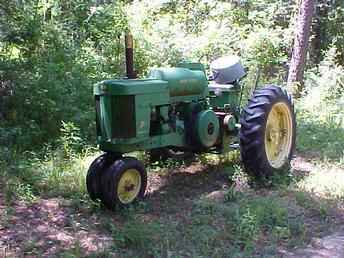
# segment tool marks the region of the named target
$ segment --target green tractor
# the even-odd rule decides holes
[[[182,63],[176,67],[153,69],[147,79],[128,79],[136,77],[133,70],[132,46],[129,38],[126,51],[127,63],[127,79],[110,80],[102,81],[94,86],[96,109],[97,140],[104,154],[94,160],[89,169],[86,180],[87,189],[91,199],[95,200],[99,199],[107,207],[126,206],[144,197],[147,184],[147,173],[142,162],[133,157],[123,155],[137,150],[150,151],[152,158],[162,158],[169,154],[213,152],[211,153],[223,153],[239,147],[243,164],[247,172],[257,178],[269,178],[275,173],[281,173],[290,163],[295,145],[296,127],[295,116],[291,98],[284,89],[274,85],[269,85],[254,91],[245,108],[241,109],[240,105],[243,88],[239,81],[246,75],[238,57],[223,57],[211,62],[212,78],[207,79],[203,65],[199,63]]]

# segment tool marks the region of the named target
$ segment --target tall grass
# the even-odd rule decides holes
[[[85,183],[85,179],[88,167],[95,157],[99,154],[96,149],[84,145],[79,134],[79,129],[70,123],[64,123],[61,130],[62,135],[57,142],[57,147],[46,146],[39,152],[26,152],[22,153],[3,147],[0,148],[0,154],[4,157],[0,161],[0,166],[4,188],[8,201],[15,198],[26,201],[34,201],[36,196],[57,196],[82,198],[86,195]]]
[[[329,159],[343,164],[344,150],[344,75],[343,68],[335,64],[334,59],[334,51],[332,48],[328,53],[326,58],[321,64],[317,70],[309,70],[306,74],[306,86],[305,95],[297,103],[297,110],[298,134],[297,147],[299,151],[306,152],[316,152],[324,159]]]
[[[31,201],[35,200],[35,196],[42,195],[40,196],[53,197],[59,196],[66,197],[75,197],[82,198],[86,195],[85,182],[85,176],[90,163],[93,160],[95,152],[88,149],[67,159],[63,158],[58,150],[50,153],[45,158],[30,157],[19,155],[14,155],[15,162],[11,164],[3,164],[1,169],[3,174],[4,183],[8,199],[11,199],[15,197],[20,200]]]

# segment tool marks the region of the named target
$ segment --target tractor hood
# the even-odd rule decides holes
[[[155,93],[164,92],[168,91],[168,82],[156,79],[124,79],[122,80],[106,80],[99,83],[94,86],[94,94],[97,95],[137,95]]]

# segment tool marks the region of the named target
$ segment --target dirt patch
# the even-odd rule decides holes
[[[292,167],[294,170],[304,174],[306,174],[312,171],[315,167],[315,166],[312,162],[313,158],[314,160],[314,155],[312,156],[308,156],[302,155],[304,156],[299,156],[295,157],[292,161]]]
[[[149,175],[148,193],[145,200],[152,208],[152,212],[158,214],[166,213],[169,216],[174,213],[180,213],[180,210],[189,210],[194,200],[206,195],[214,191],[228,187],[228,178],[220,168],[220,170],[215,168],[202,165],[198,163],[194,163],[189,166],[182,166],[171,170],[164,174],[154,173]]]
[[[12,257],[16,254],[36,255],[42,257],[51,257],[55,254],[74,248],[81,248],[86,254],[107,248],[111,243],[112,239],[109,235],[94,229],[90,223],[90,218],[84,218],[82,214],[76,212],[72,209],[61,205],[65,200],[53,198],[55,199],[43,199],[31,205],[26,204],[22,202],[14,202],[10,206],[6,206],[2,203],[0,210],[2,215],[0,227],[0,251],[2,248],[2,253]],[[0,194],[0,201],[4,197]]]

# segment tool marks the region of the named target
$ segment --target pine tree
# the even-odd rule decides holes
[[[298,18],[295,31],[294,42],[292,57],[290,63],[288,79],[288,87],[293,95],[295,97],[299,97],[301,92],[303,88],[303,78],[307,52],[308,49],[310,33],[312,17],[314,12],[314,0],[301,0],[299,11]]]

